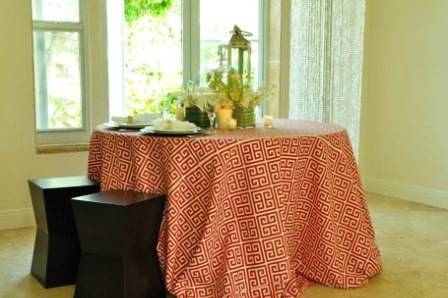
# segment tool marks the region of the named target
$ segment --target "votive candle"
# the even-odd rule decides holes
[[[267,115],[265,115],[264,118],[264,126],[268,128],[271,128],[273,125],[273,116]]]
[[[237,121],[235,119],[231,118],[230,120],[229,118],[228,125],[228,129],[235,129],[237,126]]]
[[[224,108],[220,108],[217,113],[218,119],[218,128],[223,129],[227,129],[228,127],[229,120],[231,119],[232,115],[232,110],[230,109]]]
[[[183,121],[185,118],[185,108],[183,106],[179,106],[177,107],[176,108],[176,120]]]

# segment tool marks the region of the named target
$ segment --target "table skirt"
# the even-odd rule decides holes
[[[89,177],[101,183],[102,190],[118,189],[167,193],[164,219],[159,237],[158,251],[168,290],[179,297],[298,297],[309,281],[340,288],[360,287],[381,270],[380,254],[375,242],[374,233],[356,163],[346,131],[342,129],[319,134],[304,135],[263,133],[258,137],[252,136],[249,129],[241,135],[228,134],[188,138],[143,136],[135,133],[110,132],[100,128],[92,132],[88,169]]]

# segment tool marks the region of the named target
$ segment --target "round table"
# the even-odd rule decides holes
[[[137,132],[124,132],[107,130],[100,126],[92,133],[88,169],[89,177],[101,183],[102,190],[118,189],[167,194],[164,218],[159,236],[158,251],[168,290],[179,297],[296,297],[302,293],[309,281],[340,288],[349,288],[363,286],[370,277],[381,271],[380,253],[375,243],[373,230],[356,162],[346,130],[334,125],[292,120],[276,120],[273,128],[260,127],[240,130],[218,130],[211,134],[187,137],[155,136],[144,136]]]

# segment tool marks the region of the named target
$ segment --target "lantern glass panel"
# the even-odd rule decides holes
[[[249,58],[249,53],[248,49],[235,48],[231,48],[231,67],[236,71],[241,74],[248,74],[250,70],[248,68],[250,67]]]
[[[223,45],[219,47],[219,49],[220,53],[218,53],[219,57],[219,67],[222,69],[226,69],[229,67],[228,62],[228,47]]]

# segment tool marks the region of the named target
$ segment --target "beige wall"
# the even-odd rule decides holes
[[[365,184],[368,190],[401,197],[407,196],[423,202],[428,201],[448,207],[448,0],[367,0],[366,40],[365,67],[360,164]]]
[[[0,6],[0,147],[0,229],[10,227],[32,223],[30,199],[27,186],[27,179],[34,177],[39,177],[63,175],[82,175],[86,173],[87,153],[38,155],[35,153],[34,134],[33,91],[32,52],[31,9],[29,0],[6,1],[2,0]]]

